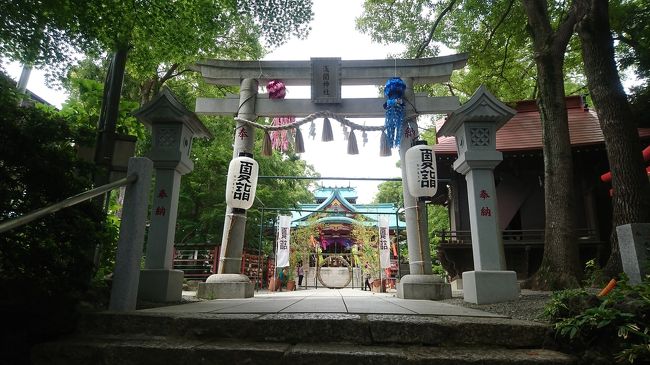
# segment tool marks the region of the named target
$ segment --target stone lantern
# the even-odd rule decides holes
[[[474,271],[463,272],[464,301],[480,304],[500,302],[516,299],[520,295],[515,271],[507,271],[501,233],[498,222],[497,200],[493,170],[502,160],[502,154],[496,150],[496,132],[517,112],[499,101],[481,85],[469,101],[451,114],[438,133],[444,136],[454,136],[457,144],[458,158],[453,165],[454,170],[466,176],[474,267]]]
[[[143,300],[162,302],[181,301],[182,292],[183,272],[172,267],[175,232],[181,176],[194,170],[190,155],[193,138],[212,138],[211,134],[194,113],[186,109],[173,95],[168,89],[164,88],[159,95],[133,114],[152,131],[152,149],[147,156],[154,162],[155,176],[155,186],[146,251],[145,269],[140,273],[139,298]]]

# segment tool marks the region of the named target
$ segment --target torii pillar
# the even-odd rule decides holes
[[[397,296],[402,299],[414,299],[433,300],[448,299],[452,296],[450,284],[446,283],[442,277],[433,274],[432,270],[431,257],[429,245],[427,212],[425,203],[412,196],[409,191],[405,164],[401,163],[403,196],[407,235],[407,242],[409,257],[409,275],[403,276],[397,286]],[[402,125],[402,136],[400,142],[400,161],[404,161],[407,150],[413,146],[418,139],[419,135],[417,123],[417,111],[408,102],[405,111],[405,121]],[[404,96],[406,100],[413,100],[415,96],[413,88],[413,80],[405,79],[406,88]]]
[[[502,153],[496,150],[496,133],[516,112],[491,95],[484,86],[480,86],[469,101],[451,114],[439,131],[440,136],[455,136],[459,158],[454,162],[453,167],[458,173],[466,175],[474,270],[462,273],[464,301],[479,304],[495,303],[517,299],[520,293],[515,271],[506,271],[506,265],[502,238],[498,220],[497,201],[493,170],[502,160]]]
[[[254,286],[247,276],[241,273],[241,265],[246,224],[246,209],[237,209],[227,206],[226,208],[218,268],[218,272],[208,277],[205,283],[199,283],[197,295],[199,298],[216,299],[252,298],[254,294]],[[254,79],[243,79],[240,88],[240,99],[237,117],[247,120],[254,121],[258,118],[255,112],[255,106],[257,97],[258,81]],[[242,152],[253,154],[253,150],[255,138],[255,131],[252,126],[238,121],[234,132],[233,158],[237,157]]]

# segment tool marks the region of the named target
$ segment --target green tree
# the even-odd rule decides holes
[[[468,52],[468,68],[454,72],[449,83],[426,87],[430,92],[437,95],[446,94],[458,95],[461,99],[469,97],[482,84],[501,99],[511,101],[538,98],[536,66],[531,49],[531,41],[527,34],[526,15],[520,2],[515,0],[501,1],[452,0],[435,2],[422,0],[403,1],[365,1],[363,14],[357,19],[357,28],[371,36],[373,40],[384,44],[401,43],[407,46],[402,56],[412,58],[437,56],[442,46],[461,52]],[[566,63],[566,88],[571,95],[584,89],[584,78],[581,73],[580,55],[574,42],[569,50]]]
[[[564,76],[564,56],[576,22],[574,7],[554,9],[555,4],[550,5],[545,1],[522,0],[528,19],[528,29],[531,36],[537,71],[537,86],[539,90],[539,103],[542,128],[545,186],[545,235],[544,252],[540,269],[531,279],[532,288],[553,289],[577,286],[579,273],[578,249],[575,243],[574,206],[573,167],[565,97]],[[553,19],[553,10],[560,11],[560,15]]]
[[[469,0],[451,0],[437,2],[419,1],[366,1],[364,15],[358,20],[358,26],[379,41],[400,41],[407,45],[406,56],[416,57],[436,55],[438,51],[435,41],[462,52],[470,52],[469,71],[459,74],[448,87],[451,92],[458,91],[465,95],[471,94],[480,83],[486,84],[498,97],[507,99],[538,98],[543,125],[546,195],[560,198],[546,200],[546,228],[544,262],[540,272],[532,284],[539,288],[563,287],[577,285],[577,250],[573,244],[572,227],[573,206],[572,197],[572,164],[565,102],[565,75],[580,82],[576,52],[570,53],[569,62],[565,63],[565,56],[576,20],[573,4],[541,1],[498,1],[488,2]],[[373,17],[380,20],[373,23]],[[476,35],[487,34],[485,38]],[[440,92],[440,87],[432,91]]]
[[[373,199],[373,203],[394,203],[399,207],[403,206],[403,200],[402,181],[386,181],[378,185],[378,189],[377,193]]]
[[[612,175],[613,197],[613,226],[631,223],[650,222],[650,183],[647,178],[643,161],[640,151],[640,143],[636,125],[624,90],[622,86],[615,61],[614,44],[610,29],[608,0],[576,0],[581,17],[577,29],[581,42],[585,68],[590,94],[597,107],[597,112],[603,133]],[[611,275],[615,275],[623,271],[616,235],[614,230],[611,241],[611,253],[605,269]],[[647,61],[642,56],[637,60],[641,67],[648,66],[642,64]],[[628,62],[627,57],[634,56],[625,54],[623,61]]]
[[[380,264],[378,244],[378,232],[376,226],[368,226],[363,222],[367,221],[361,217],[357,217],[357,222],[352,226],[351,237],[358,246],[359,248],[359,255],[364,274],[369,273],[374,278],[379,278],[381,269]]]
[[[4,20],[0,24],[0,51],[3,56],[26,63],[51,67],[59,64],[70,65],[72,51],[99,53],[127,50],[134,61],[132,66],[136,73],[150,74],[159,71],[160,66],[179,64],[183,65],[202,57],[213,57],[218,54],[240,57],[244,54],[255,54],[261,51],[255,40],[262,35],[267,45],[279,45],[292,36],[304,36],[309,31],[308,24],[312,17],[310,0],[254,0],[250,1],[210,0],[193,1],[127,0],[112,2],[109,6],[102,1],[62,0],[44,2],[32,0],[20,1],[9,0],[0,4]]]
[[[13,364],[29,364],[29,347],[35,343],[69,332],[74,328],[79,301],[87,299],[93,273],[93,256],[95,245],[115,240],[110,228],[101,218],[101,208],[87,201],[0,234],[0,301],[5,312],[20,320],[7,319],[0,330],[2,361]],[[0,78],[0,138],[3,142],[0,146],[0,222],[17,217],[58,202],[88,189],[91,185],[92,166],[77,159],[74,145],[84,138],[82,129],[48,110],[17,107],[18,96],[8,77],[2,74]]]
[[[635,123],[641,127],[650,127],[650,120],[646,117],[650,112],[650,5],[647,1],[633,0],[618,0],[609,2],[609,14],[610,26],[615,43],[615,50],[617,62],[620,68],[633,74],[640,83],[630,91],[630,101]]]
[[[110,160],[119,111],[119,104],[126,67],[135,75],[145,76],[140,86],[141,103],[146,102],[166,81],[187,71],[186,66],[198,58],[225,56],[245,58],[259,56],[261,50],[256,41],[260,34],[269,45],[279,45],[293,35],[301,37],[308,33],[308,22],[312,19],[311,0],[254,0],[250,1],[210,0],[195,1],[131,0],[112,2],[109,7],[103,1],[71,0],[59,0],[44,6],[38,1],[11,1],[1,4],[4,20],[0,25],[1,55],[28,63],[47,64],[53,60],[58,61],[69,59],[57,49],[71,47],[81,51],[99,53],[103,51],[112,53],[104,87],[103,101],[98,123],[99,133],[96,146],[96,161],[104,166]],[[99,176],[95,181],[99,184],[104,183],[107,178]],[[132,61],[127,65],[129,54]],[[17,27],[25,33],[16,32]]]

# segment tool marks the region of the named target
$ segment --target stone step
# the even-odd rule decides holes
[[[208,364],[262,364],[266,365],[281,364],[330,364],[334,365],[349,364],[397,365],[424,364],[451,365],[480,364],[488,365],[519,364],[573,364],[575,359],[564,354],[544,349],[509,349],[493,347],[432,347],[412,345],[353,345],[345,343],[307,343],[257,342],[230,340],[193,340],[147,335],[133,335],[129,336],[112,336],[80,337],[39,345],[32,351],[32,360],[34,365],[73,365],[78,364],[131,365],[189,364],[193,365]]]
[[[494,346],[510,348],[542,348],[551,340],[549,326],[538,323],[503,318],[374,314],[308,313],[241,314],[183,313],[160,313],[139,311],[127,313],[96,313],[85,315],[80,324],[79,333],[90,336],[99,335],[128,335],[168,336],[190,340],[207,340],[226,339],[259,342],[303,343],[320,343],[332,341],[361,345],[382,345],[387,344],[441,346]]]

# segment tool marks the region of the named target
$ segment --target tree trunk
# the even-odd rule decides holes
[[[615,227],[626,223],[650,223],[650,184],[645,172],[638,133],[628,101],[620,80],[614,57],[613,41],[610,30],[607,0],[576,0],[580,17],[577,29],[581,41],[584,64],[589,90],[595,105],[604,137],[612,176],[613,231],[611,238],[611,253],[604,271],[611,276],[617,275],[622,271],[622,267]]]
[[[104,85],[102,105],[98,125],[98,134],[95,155],[95,161],[98,166],[102,167],[104,171],[95,178],[95,183],[98,186],[108,183],[108,172],[112,159],[116,127],[119,114],[119,105],[124,77],[128,53],[128,47],[123,47],[116,50],[112,58]]]
[[[574,192],[572,159],[568,125],[568,117],[566,109],[563,70],[564,54],[575,23],[575,17],[572,11],[554,32],[551,28],[546,1],[522,0],[527,15],[529,28],[533,41],[537,71],[540,115],[542,120],[545,179],[545,243],[542,263],[539,270],[527,283],[533,288],[549,290],[577,286],[579,271],[578,249],[574,229]]]
[[[140,105],[141,107],[151,100],[153,91],[155,87],[155,83],[157,82],[157,78],[150,78],[152,79],[148,79],[141,83],[140,88]]]

